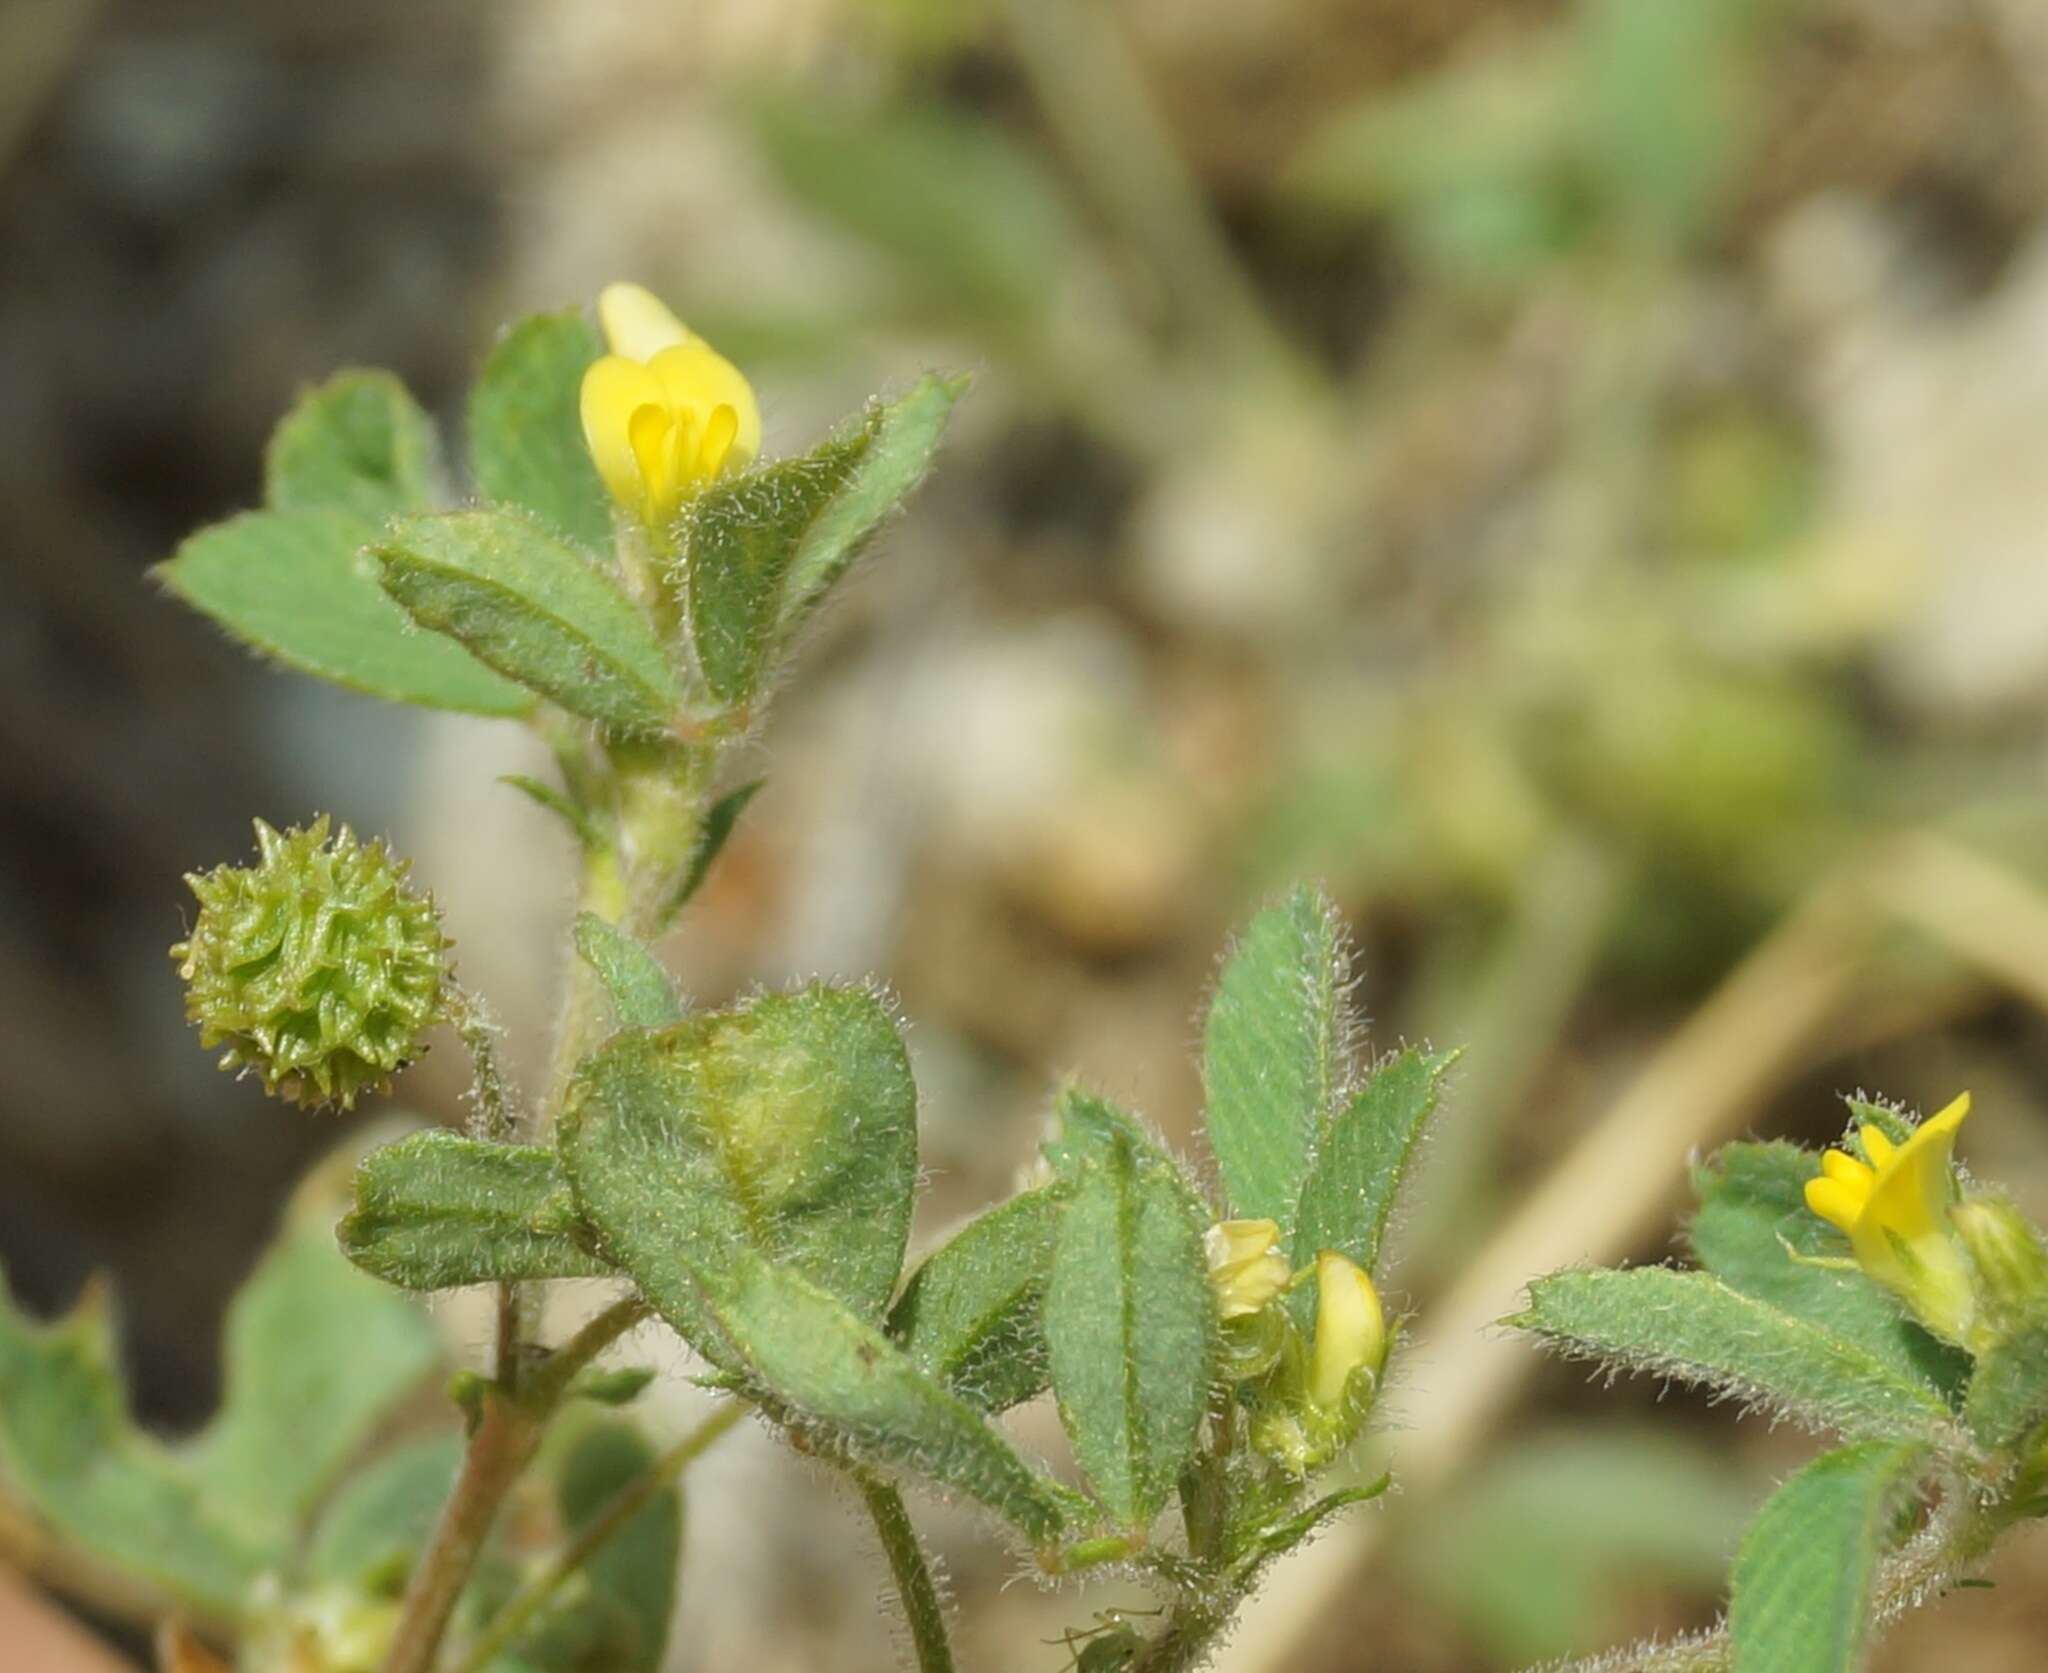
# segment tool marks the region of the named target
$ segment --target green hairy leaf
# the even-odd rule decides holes
[[[1923,1435],[1949,1429],[1949,1405],[1925,1382],[1855,1344],[1733,1289],[1709,1274],[1649,1267],[1560,1273],[1531,1285],[1528,1310],[1507,1322],[1535,1332],[1564,1353],[1714,1388],[1817,1429],[1853,1436]]]
[[[266,503],[276,511],[339,511],[375,527],[394,515],[431,509],[439,452],[433,426],[398,378],[384,371],[344,371],[304,394],[274,432],[265,457]]]
[[[1235,1217],[1273,1219],[1286,1237],[1292,1230],[1318,1127],[1343,1078],[1342,1007],[1346,957],[1340,919],[1333,904],[1317,890],[1304,887],[1252,919],[1224,966],[1206,1021],[1203,1064],[1208,1135]]]
[[[1968,1357],[1924,1331],[1884,1292],[1860,1274],[1811,1265],[1796,1258],[1841,1254],[1840,1238],[1804,1206],[1803,1186],[1820,1171],[1817,1154],[1790,1143],[1728,1144],[1693,1172],[1701,1206],[1688,1227],[1688,1242],[1701,1265],[1732,1288],[1815,1325],[1893,1368],[1903,1378],[1925,1383],[1953,1403],[1969,1373]]]
[[[733,1011],[692,1018],[659,1032],[620,1035],[586,1060],[571,1091],[562,1129],[563,1156],[585,1211],[607,1237],[626,1214],[655,1216],[669,1242],[689,1245],[693,1260],[714,1268],[741,1249],[754,1249],[796,1267],[865,1318],[879,1319],[894,1291],[906,1243],[916,1175],[915,1094],[908,1059],[894,1023],[872,996],[861,990],[820,987],[761,997]],[[611,1171],[605,1166],[623,1150],[641,1155],[640,1167]],[[621,1248],[619,1257],[646,1282]],[[642,1200],[622,1204],[620,1191]]]
[[[19,1317],[0,1290],[0,1470],[25,1503],[66,1542],[136,1576],[199,1615],[228,1621],[242,1614],[254,1575],[285,1560],[306,1517],[377,1427],[442,1363],[437,1336],[416,1305],[347,1267],[311,1206],[303,1204],[233,1303],[227,1323],[225,1392],[220,1414],[196,1442],[172,1450],[134,1428],[119,1379],[111,1317],[97,1292],[54,1326],[38,1327]]]
[[[468,411],[471,470],[483,495],[529,512],[557,534],[590,551],[608,553],[612,538],[612,505],[587,451],[579,412],[582,375],[605,351],[601,337],[578,309],[528,317],[512,327],[491,352],[474,387]]]
[[[659,1028],[681,1020],[684,1009],[667,972],[649,950],[638,941],[590,912],[581,912],[574,923],[574,939],[578,954],[597,974],[611,1000],[621,1028]]]
[[[342,510],[250,512],[197,532],[152,573],[176,595],[245,645],[298,671],[389,701],[496,716],[519,716],[533,707],[532,695],[483,665],[452,639],[419,630],[378,583],[375,565],[357,555],[377,535],[375,526]]]
[[[1040,1309],[1059,1225],[1061,1199],[1053,1189],[1026,1191],[972,1221],[920,1265],[890,1313],[887,1328],[919,1367],[986,1412],[999,1412],[1041,1393],[1050,1381],[1049,1356],[1040,1322]]]
[[[1248,1531],[1247,1554],[1258,1560],[1269,1560],[1289,1553],[1321,1531],[1345,1510],[1380,1497],[1392,1484],[1391,1474],[1383,1474],[1372,1482],[1360,1486],[1340,1488],[1317,1499],[1306,1508],[1266,1527]]]
[[[859,1453],[967,1492],[1037,1541],[1051,1540],[1062,1528],[1058,1499],[972,1406],[921,1372],[903,1351],[799,1272],[749,1253],[717,1285],[710,1307],[741,1365],[796,1419],[848,1442]]]
[[[390,1411],[443,1364],[440,1344],[430,1321],[415,1302],[351,1268],[337,1251],[323,1214],[301,1214],[260,1263],[229,1309],[225,1338],[225,1388],[221,1412],[196,1446],[192,1462],[213,1505],[230,1508],[269,1539],[283,1545]]]
[[[118,1372],[112,1321],[103,1294],[92,1291],[69,1316],[48,1326],[35,1326],[18,1313],[0,1286],[0,1468],[13,1494],[67,1543],[134,1576],[187,1609],[221,1621],[240,1617],[251,1580],[277,1554],[259,1531],[241,1527],[180,1458],[133,1427]]]
[[[302,1567],[309,1583],[340,1585],[370,1593],[396,1595],[427,1540],[458,1472],[463,1450],[460,1436],[453,1432],[397,1446],[347,1479],[318,1519]]]
[[[1339,1251],[1369,1273],[1376,1270],[1395,1198],[1423,1129],[1436,1106],[1442,1078],[1453,1059],[1410,1047],[1383,1063],[1337,1114],[1320,1142],[1303,1186],[1293,1242],[1294,1265],[1306,1265],[1323,1249]]]
[[[682,524],[687,555],[690,624],[700,668],[712,693],[722,702],[737,703],[751,699],[768,671],[780,638],[783,589],[803,535],[848,480],[871,442],[870,431],[865,425],[828,440],[808,454],[774,464],[708,488],[689,505]]]
[[[968,1403],[923,1372],[902,1349],[804,1273],[744,1246],[722,1248],[687,1233],[699,1210],[688,1183],[660,1169],[691,1162],[668,1152],[644,1121],[583,1118],[566,1138],[580,1190],[605,1238],[660,1315],[786,1420],[873,1461],[904,1467],[975,1497],[1038,1541],[1051,1540],[1062,1527],[1058,1497]]]
[[[1127,1148],[1146,1166],[1162,1169],[1178,1180],[1192,1211],[1201,1219],[1208,1215],[1208,1206],[1186,1182],[1169,1150],[1137,1119],[1105,1099],[1076,1085],[1063,1089],[1056,1102],[1056,1135],[1042,1147],[1042,1152],[1061,1180],[1072,1181],[1090,1165],[1111,1158],[1120,1147]]]
[[[1078,1461],[1105,1508],[1126,1525],[1143,1529],[1164,1504],[1191,1452],[1207,1400],[1215,1325],[1199,1223],[1176,1171],[1119,1140],[1080,1173],[1062,1210],[1043,1312],[1054,1392]]]
[[[1967,1394],[1963,1415],[1973,1436],[1984,1446],[1995,1451],[2015,1446],[2048,1420],[2048,1318],[2036,1317],[1979,1357]]]
[[[785,635],[805,618],[849,568],[884,521],[918,487],[929,470],[955,405],[968,387],[966,378],[926,375],[898,400],[873,406],[864,417],[865,446],[834,493],[803,530],[782,588],[781,623]]]
[[[651,1673],[662,1664],[683,1544],[682,1494],[671,1484],[662,1489],[595,1552],[581,1569],[585,1585],[562,1596],[507,1653],[512,1663],[552,1673]],[[629,1425],[606,1422],[576,1437],[559,1466],[556,1487],[563,1530],[572,1537],[605,1509],[612,1497],[650,1469],[656,1458],[647,1441]]]
[[[599,850],[606,846],[606,840],[596,820],[563,791],[528,774],[500,775],[498,782],[518,791],[533,803],[561,819],[571,834],[586,851]]]
[[[372,549],[386,590],[422,626],[450,636],[490,667],[575,713],[626,733],[657,733],[671,725],[681,701],[665,653],[641,612],[597,566],[527,517],[515,513],[464,512],[398,520]]]
[[[848,567],[888,514],[915,488],[927,469],[962,383],[927,377],[893,405],[874,405],[854,424],[805,454],[711,486],[692,502],[682,521],[692,636],[706,684],[723,703],[744,703],[754,696],[795,627]]]
[[[493,1143],[431,1128],[371,1151],[355,1172],[355,1204],[336,1230],[344,1254],[366,1273],[408,1289],[431,1290],[480,1283],[607,1275],[612,1269],[592,1251],[567,1180],[552,1150]]]
[[[1869,1625],[1874,1577],[1888,1542],[1895,1506],[1913,1490],[1926,1462],[1926,1449],[1917,1445],[1869,1441],[1825,1454],[1777,1490],[1745,1537],[1734,1564],[1730,1618],[1735,1673],[1849,1673],[1858,1666]]]
[[[708,811],[684,876],[667,908],[667,916],[672,919],[698,892],[724,848],[745,809],[765,784],[766,780],[756,779],[740,786],[719,798]]]

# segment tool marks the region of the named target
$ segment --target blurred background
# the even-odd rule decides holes
[[[769,783],[668,952],[704,1002],[800,976],[882,974],[914,1028],[931,1184],[920,1239],[1011,1189],[1061,1076],[1081,1075],[1185,1139],[1199,1111],[1188,1047],[1229,929],[1293,878],[1322,878],[1351,916],[1370,1039],[1468,1047],[1402,1234],[1398,1298],[1418,1316],[1387,1450],[1406,1489],[1285,1569],[1223,1666],[1482,1673],[1711,1620],[1732,1540],[1807,1443],[1641,1382],[1603,1389],[1486,1328],[1545,1267],[1670,1254],[1691,1150],[1746,1133],[1830,1139],[1857,1087],[1928,1107],[1976,1091],[1967,1159],[2048,1213],[2048,17],[2034,0],[79,0],[0,0],[0,1261],[38,1311],[111,1272],[142,1412],[175,1433],[211,1409],[220,1310],[298,1174],[354,1124],[288,1112],[216,1073],[185,1028],[168,959],[188,907],[181,872],[244,854],[251,814],[284,824],[327,809],[409,852],[530,1068],[545,1048],[570,897],[556,829],[494,776],[535,766],[514,728],[401,713],[254,665],[145,579],[188,529],[257,501],[262,442],[298,388],[343,364],[390,365],[448,422],[498,323],[632,276],[657,288],[757,381],[772,451],[800,449],[867,395],[937,366],[979,374],[941,471],[816,637],[761,742]],[[855,1669],[891,1664],[876,1555],[823,1483],[744,1436],[695,1475],[677,1669]],[[957,1595],[966,1665],[1057,1669],[1059,1629],[1129,1595],[1042,1596],[966,1512],[926,1507]],[[1888,1645],[1882,1669],[2035,1670],[2048,1621],[2048,1542],[2037,1539]],[[452,1047],[400,1083],[409,1111],[453,1119],[459,1087]],[[692,1405],[678,1350],[645,1344],[676,1371],[659,1422]]]

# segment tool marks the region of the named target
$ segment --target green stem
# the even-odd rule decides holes
[[[722,1406],[619,1491],[577,1533],[573,1539],[498,1612],[487,1629],[456,1665],[455,1673],[480,1673],[505,1651],[558,1590],[657,1496],[743,1417],[749,1408],[736,1400]]]
[[[497,1050],[497,1031],[479,994],[456,985],[452,995],[452,1020],[473,1064],[474,1135],[494,1142],[510,1142],[518,1136],[522,1115]],[[519,1285],[507,1282],[496,1286],[495,1376],[508,1393],[516,1392],[521,1365],[521,1348],[525,1324],[525,1302]]]
[[[1207,1662],[1215,1638],[1232,1616],[1242,1594],[1232,1594],[1227,1601],[1197,1603],[1184,1599],[1175,1606],[1160,1630],[1147,1640],[1127,1666],[1124,1673],[1185,1673]]]
[[[381,1673],[428,1673],[490,1529],[573,1378],[606,1344],[647,1315],[645,1304],[629,1296],[592,1320],[523,1387],[524,1310],[519,1292],[509,1286],[500,1291],[497,1369],[449,1503],[409,1582],[394,1641]],[[585,847],[579,902],[585,908],[643,938],[656,931],[675,880],[688,865],[714,761],[709,751],[696,747],[615,743],[608,748],[616,843]],[[595,977],[580,957],[570,956],[564,1013],[538,1123],[552,1123],[601,1016]],[[479,1102],[495,1128],[509,1129],[511,1109],[479,1012],[471,1007],[469,1039],[479,1058]],[[558,751],[588,767],[582,801],[596,788],[595,749],[557,738]]]
[[[898,1489],[880,1478],[863,1473],[857,1477],[864,1500],[889,1561],[912,1638],[919,1673],[952,1673],[954,1665],[947,1634],[943,1605]]]
[[[529,1401],[544,1411],[551,1411],[566,1393],[573,1379],[608,1346],[651,1315],[651,1306],[636,1293],[619,1298],[585,1323],[566,1343],[549,1357],[545,1366],[534,1378],[529,1391]]]
[[[460,1474],[428,1546],[411,1577],[401,1606],[399,1627],[381,1673],[429,1673],[457,1601],[466,1586],[501,1506],[530,1459],[545,1427],[577,1373],[613,1341],[649,1315],[648,1305],[635,1294],[615,1302],[586,1323],[548,1362],[517,1399],[497,1383],[485,1390],[481,1414],[471,1435]]]
[[[394,1638],[381,1673],[430,1673],[446,1628],[495,1521],[500,1505],[532,1456],[544,1422],[539,1415],[493,1388],[485,1391],[481,1413],[466,1451],[460,1474],[427,1549],[408,1581]]]

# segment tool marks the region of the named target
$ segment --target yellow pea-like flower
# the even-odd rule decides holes
[[[1969,1346],[1977,1309],[1969,1262],[1949,1218],[1955,1192],[1952,1155],[1957,1131],[1971,1108],[1967,1092],[1918,1127],[1904,1144],[1894,1144],[1876,1125],[1864,1124],[1859,1135],[1867,1162],[1835,1149],[1822,1153],[1820,1174],[1803,1189],[1808,1209],[1846,1234],[1858,1266],[1870,1277],[1900,1297],[1927,1328],[1960,1345]]]
[[[692,334],[658,298],[639,285],[614,282],[600,294],[597,313],[611,352],[591,365],[582,381],[580,407],[586,443],[600,476],[614,500],[651,529],[665,528],[691,493],[721,476],[744,469],[759,454],[762,425],[754,392],[743,375],[703,339]]]

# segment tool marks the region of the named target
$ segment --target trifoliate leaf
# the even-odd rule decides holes
[[[657,734],[672,724],[682,701],[666,656],[646,617],[596,565],[530,518],[515,513],[479,511],[400,519],[371,548],[386,590],[421,626],[450,637],[498,672],[575,713],[625,733]]]
[[[342,511],[375,528],[396,514],[430,510],[438,450],[432,423],[395,376],[384,371],[344,371],[304,394],[274,433],[265,456],[266,500],[272,511]]]
[[[249,512],[197,532],[151,572],[183,600],[245,645],[298,671],[389,701],[496,716],[519,716],[533,707],[532,694],[495,673],[450,638],[420,630],[379,585],[375,565],[357,556],[378,534],[377,524],[338,509]]]
[[[468,423],[471,467],[478,488],[490,499],[523,509],[560,536],[592,554],[609,553],[612,540],[612,505],[587,450],[579,412],[583,372],[605,352],[599,333],[576,309],[527,317],[510,328],[490,354],[472,391]]]

